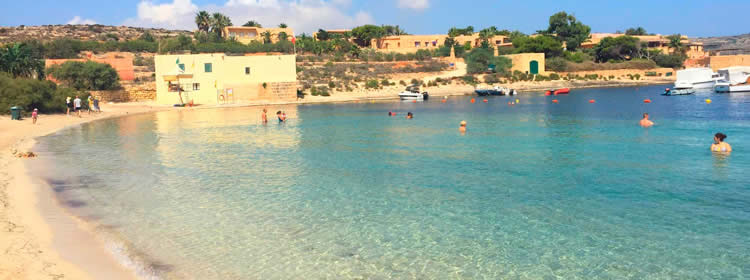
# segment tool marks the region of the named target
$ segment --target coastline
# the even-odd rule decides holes
[[[42,207],[61,207],[48,190],[44,193],[44,185],[28,174],[27,163],[35,160],[14,157],[15,151],[21,152],[32,151],[35,138],[51,134],[63,129],[97,120],[120,117],[126,115],[171,110],[187,110],[215,108],[346,102],[398,99],[397,93],[401,90],[401,86],[385,88],[377,91],[337,92],[330,97],[310,96],[298,101],[276,102],[260,102],[215,106],[201,106],[189,108],[178,108],[155,105],[151,103],[133,103],[107,104],[103,106],[105,112],[90,116],[84,113],[82,118],[69,117],[64,115],[40,115],[38,125],[32,125],[30,119],[19,121],[12,121],[4,115],[0,121],[0,131],[8,132],[0,135],[0,195],[0,251],[3,257],[0,261],[0,279],[98,279],[87,266],[79,265],[82,260],[72,261],[68,251],[73,250],[76,246],[59,246],[55,241],[55,227],[60,225],[49,223],[48,218],[43,216]],[[561,87],[579,88],[643,86],[672,83],[668,80],[643,80],[639,81],[573,81],[521,82],[502,86],[509,86],[521,92],[532,92]],[[433,96],[466,95],[473,94],[474,87],[469,85],[448,85],[444,86],[424,88]],[[75,220],[74,224],[82,233],[76,233],[78,237],[73,245],[91,245],[92,240],[79,237],[93,234],[84,223],[71,215],[67,215],[66,219]],[[121,270],[125,265],[116,262],[114,255],[110,252],[107,257],[106,265],[119,265]],[[86,254],[100,254],[105,251],[100,241],[94,248]],[[136,278],[135,271],[125,269],[123,278]]]

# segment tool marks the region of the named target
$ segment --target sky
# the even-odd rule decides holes
[[[398,25],[407,32],[413,34],[445,34],[449,28],[471,26],[477,30],[490,26],[529,33],[547,28],[549,16],[560,11],[571,13],[595,32],[610,32],[623,31],[630,27],[643,26],[649,33],[672,34],[678,33],[692,37],[702,37],[747,34],[750,30],[747,19],[747,13],[750,9],[750,0],[640,0],[620,1],[610,0],[588,1],[560,0],[536,0],[531,2],[514,0],[467,0],[463,1],[431,0],[121,0],[117,1],[95,0],[48,0],[24,1],[0,0],[0,26],[63,24],[89,24],[120,25],[189,30],[195,30],[194,17],[197,11],[220,12],[230,17],[235,25],[241,25],[249,20],[255,20],[266,26],[275,26],[282,22],[287,23],[297,34],[305,32],[309,34],[321,28],[328,29],[350,28],[364,24],[383,24]]]

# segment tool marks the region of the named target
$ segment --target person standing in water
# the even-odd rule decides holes
[[[264,124],[268,122],[267,115],[267,110],[265,107],[262,111],[261,119]]]
[[[649,115],[648,113],[644,113],[643,115],[643,119],[641,120],[639,124],[643,127],[650,127],[654,125],[654,123],[653,122],[649,120]]]
[[[465,121],[461,121],[460,124],[459,131],[461,134],[465,134],[466,132],[466,128],[467,122]]]
[[[728,143],[724,142],[724,140],[728,136],[720,132],[715,134],[714,138],[714,142],[711,146],[711,151],[714,152],[724,152],[728,153],[732,151],[731,145]]]
[[[407,119],[413,119],[413,114],[410,112],[408,112],[406,118]]]

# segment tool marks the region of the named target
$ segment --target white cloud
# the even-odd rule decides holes
[[[416,10],[420,11],[425,9],[429,7],[429,0],[398,0],[398,7],[401,8]]]
[[[229,0],[220,6],[215,5],[197,6],[190,0],[175,0],[171,3],[163,4],[155,4],[149,0],[142,0],[138,5],[138,17],[126,20],[124,24],[132,26],[157,27],[191,30],[197,29],[194,22],[195,14],[202,9],[210,13],[219,12],[228,16],[232,21],[234,25],[241,25],[250,20],[255,20],[264,26],[273,27],[283,22],[290,26],[298,34],[304,32],[309,34],[316,31],[320,28],[328,29],[351,28],[360,25],[375,22],[370,14],[362,11],[351,13],[344,10],[351,0],[332,0],[328,1],[318,0]]]
[[[67,22],[67,24],[76,25],[80,24],[87,25],[92,25],[97,23],[93,20],[89,19],[83,19],[79,16],[75,16],[74,18]]]

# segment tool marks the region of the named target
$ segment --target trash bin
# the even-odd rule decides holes
[[[20,111],[21,111],[19,107],[15,106],[14,106],[10,108],[11,112],[11,120],[20,120]]]

